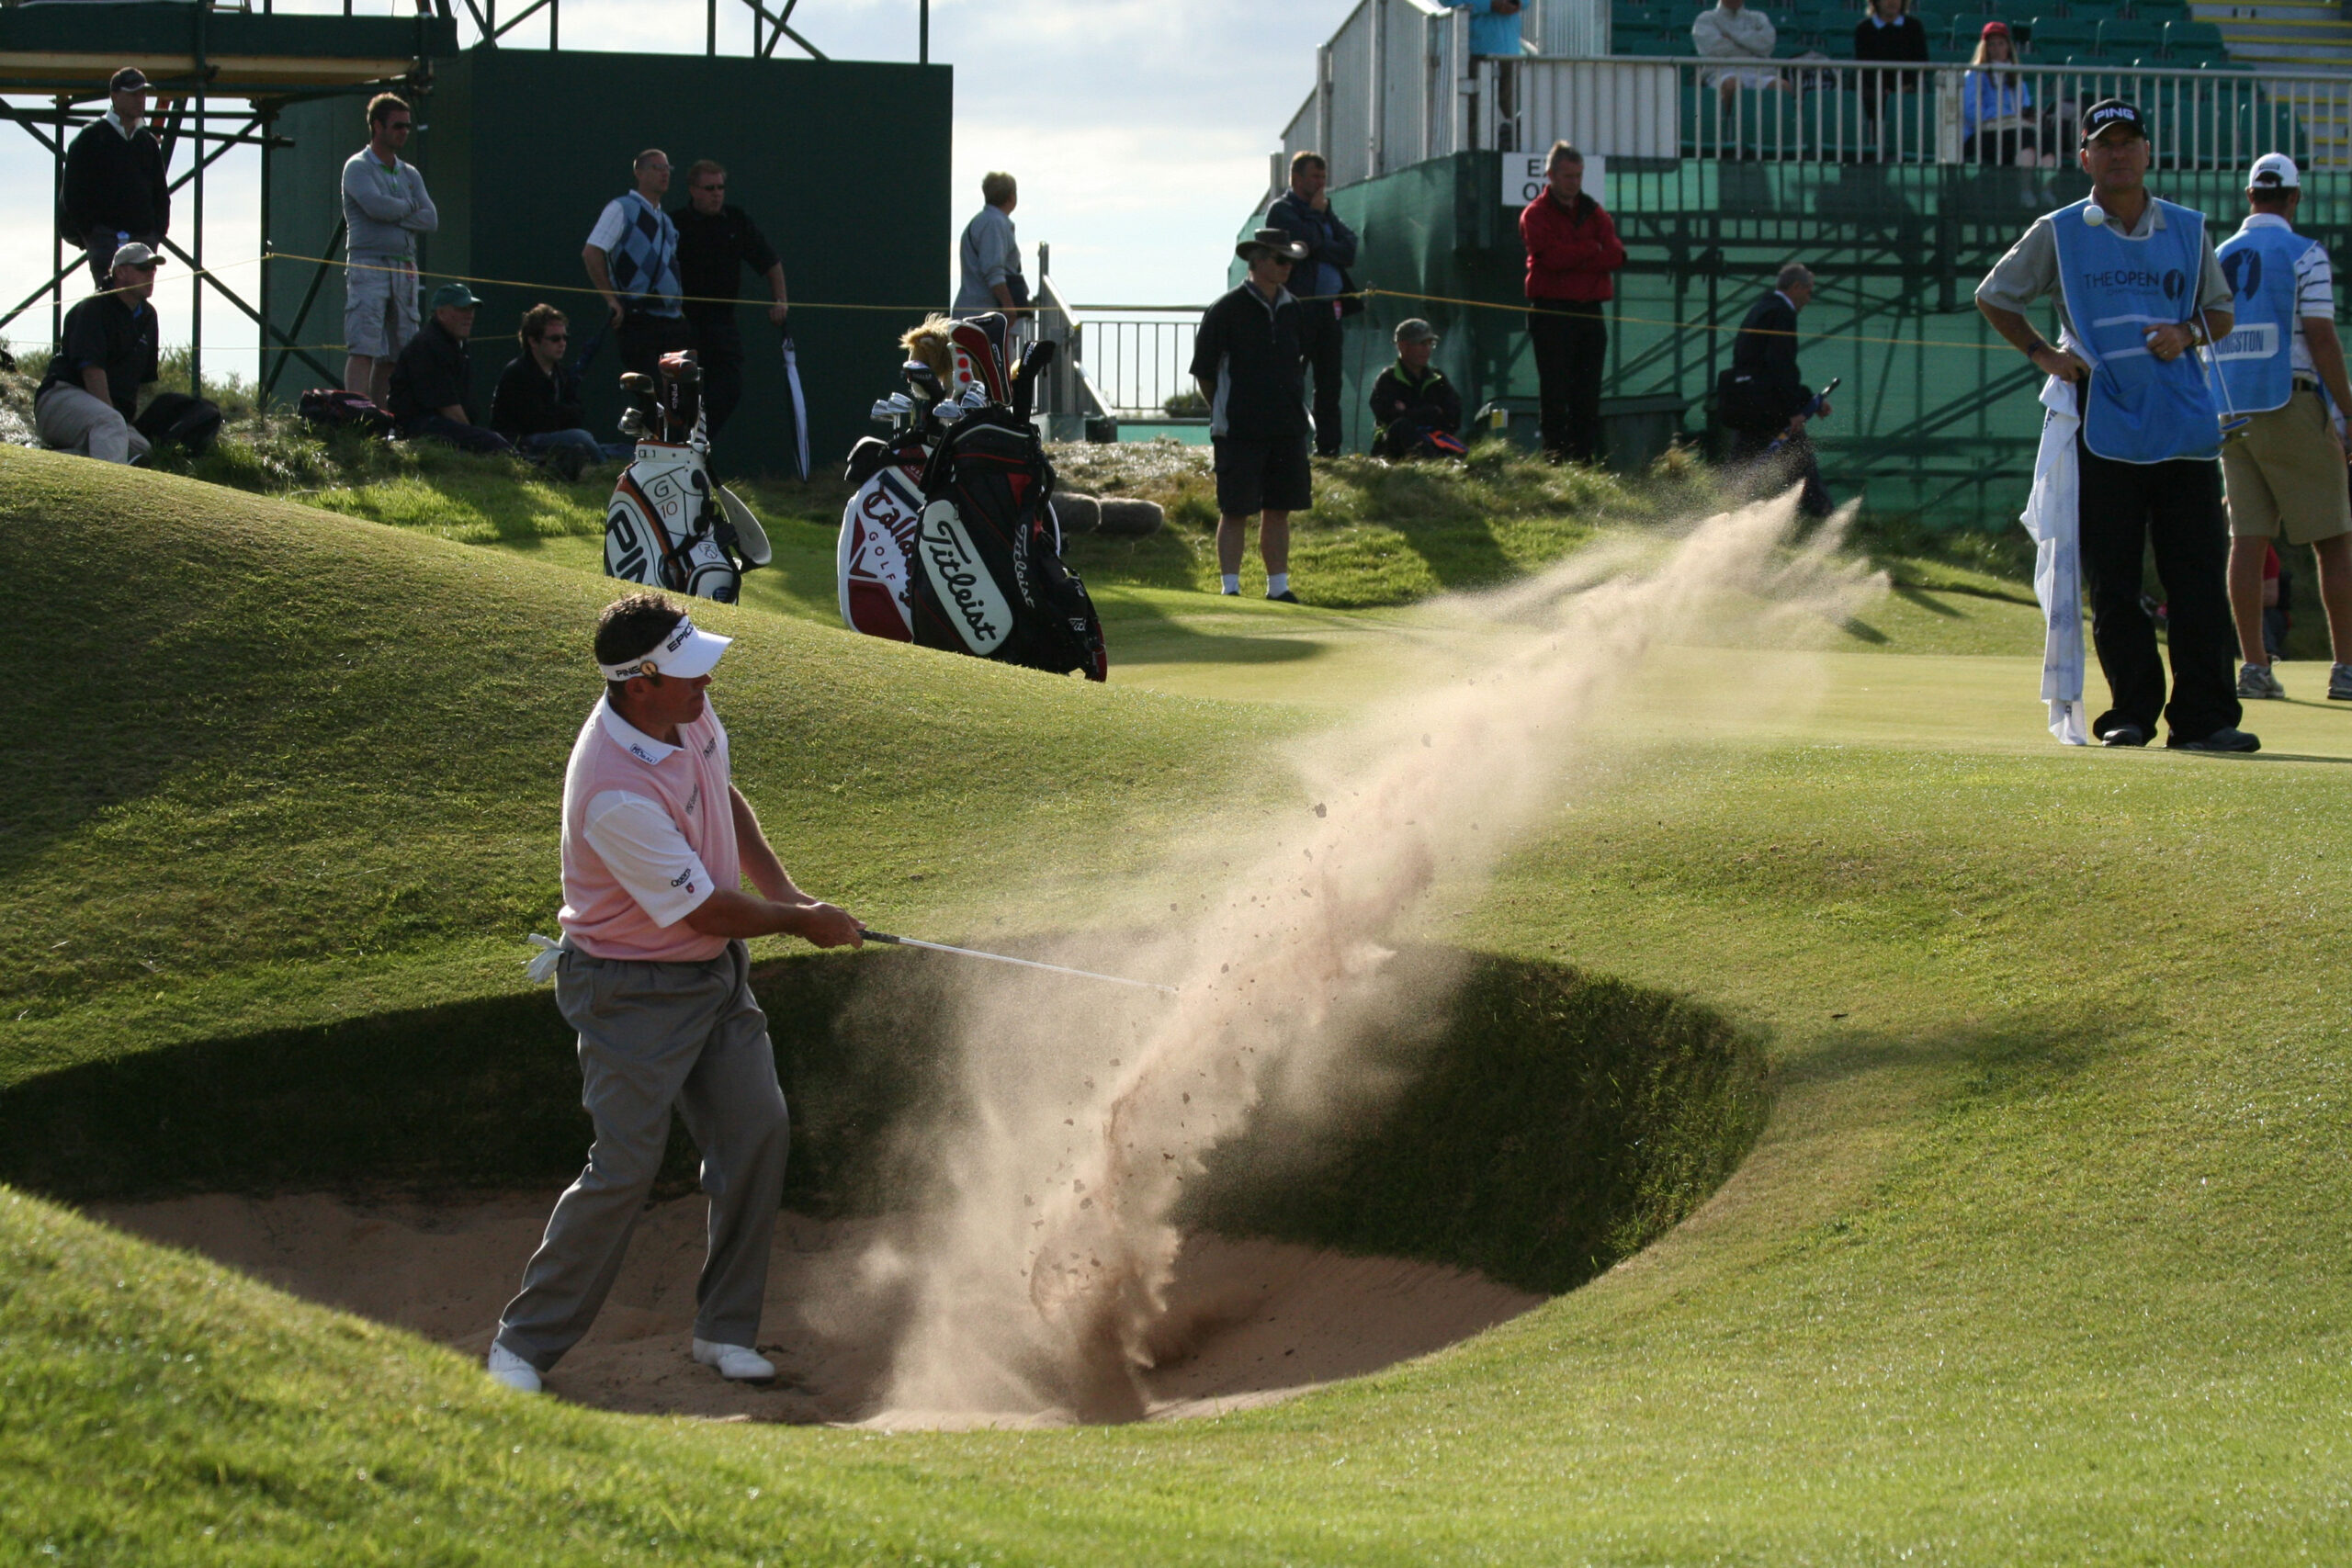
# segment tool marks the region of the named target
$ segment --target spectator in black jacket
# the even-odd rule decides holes
[[[587,428],[582,377],[563,362],[569,341],[568,317],[553,306],[540,302],[526,312],[516,334],[524,352],[504,367],[493,395],[490,426],[525,456],[549,466],[565,479],[575,478],[583,467],[602,456],[601,445]]]
[[[688,205],[670,212],[678,231],[678,265],[684,297],[684,312],[693,330],[703,377],[702,396],[709,434],[715,436],[741,401],[745,353],[735,305],[743,267],[763,277],[773,297],[766,312],[773,326],[786,327],[788,316],[787,290],[780,259],[741,208],[725,203],[727,171],[716,162],[706,158],[687,169]]]
[[[1927,30],[1918,18],[1909,14],[1909,0],[1869,0],[1868,12],[1853,29],[1854,59],[1865,68],[1885,62],[1925,63],[1929,58]],[[1921,78],[1917,71],[1866,70],[1861,73],[1861,102],[1865,114],[1875,121],[1886,97],[1896,93],[1917,93]]]
[[[108,288],[115,250],[135,241],[160,255],[171,216],[165,160],[160,142],[145,122],[148,81],[137,67],[125,67],[111,77],[108,113],[76,135],[67,150],[61,203],[68,234],[85,243],[96,288]]]
[[[1315,443],[1318,456],[1337,456],[1341,446],[1342,319],[1362,303],[1341,298],[1352,291],[1346,269],[1356,262],[1357,235],[1331,210],[1327,192],[1328,164],[1320,153],[1302,150],[1290,160],[1290,190],[1271,205],[1265,222],[1305,247],[1305,258],[1289,279],[1301,304],[1306,352],[1313,368]]]
[[[1381,373],[1368,400],[1379,433],[1373,448],[1374,455],[1393,458],[1430,457],[1459,455],[1460,442],[1453,441],[1451,450],[1432,436],[1456,437],[1462,420],[1462,400],[1448,378],[1430,364],[1439,336],[1426,321],[1413,317],[1396,328],[1396,363]]]
[[[1798,367],[1795,338],[1798,313],[1814,297],[1814,276],[1801,264],[1791,263],[1779,271],[1775,288],[1750,309],[1733,344],[1732,366],[1721,375],[1718,390],[1719,419],[1732,432],[1731,462],[1758,464],[1774,489],[1803,483],[1802,506],[1808,514],[1825,517],[1831,509],[1807,433],[1808,421],[1830,415],[1830,403],[1809,389]]]
[[[137,463],[150,451],[150,439],[135,426],[141,386],[156,381],[159,371],[157,317],[150,303],[158,260],[145,245],[133,241],[119,248],[107,290],[78,302],[63,320],[62,338],[35,396],[36,432],[45,446],[117,463]]]
[[[447,283],[436,289],[432,299],[432,315],[401,350],[391,375],[390,410],[401,437],[428,437],[480,454],[510,453],[513,446],[503,436],[476,422],[470,403],[472,378],[468,344],[480,301],[463,283]]]
[[[1236,248],[1250,271],[1245,281],[1209,307],[1197,332],[1190,371],[1209,405],[1219,518],[1216,540],[1223,594],[1237,595],[1249,519],[1260,515],[1261,554],[1268,575],[1267,598],[1283,603],[1299,603],[1289,588],[1287,562],[1290,513],[1311,505],[1308,418],[1304,399],[1305,310],[1285,285],[1295,265],[1306,259],[1306,248],[1278,228],[1265,227]]]

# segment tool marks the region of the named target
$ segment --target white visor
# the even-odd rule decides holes
[[[701,631],[683,615],[662,642],[641,656],[619,664],[599,664],[598,668],[607,681],[623,682],[639,675],[655,674],[692,679],[710,673],[733,639]]]

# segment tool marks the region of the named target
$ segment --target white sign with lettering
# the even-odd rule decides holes
[[[1523,208],[1540,197],[1546,186],[1545,152],[1523,153],[1510,152],[1502,155],[1502,204],[1508,208]],[[1583,190],[1600,201],[1604,191],[1605,154],[1585,153]]]

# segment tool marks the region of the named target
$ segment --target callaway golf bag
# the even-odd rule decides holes
[[[772,555],[763,531],[745,503],[707,476],[708,440],[701,406],[699,368],[690,350],[663,357],[657,376],[624,375],[622,384],[636,400],[623,414],[619,428],[638,441],[634,460],[619,478],[608,506],[605,533],[605,569],[610,577],[725,603],[738,600],[742,572],[769,563]]]

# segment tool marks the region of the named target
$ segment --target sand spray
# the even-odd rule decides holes
[[[1171,1216],[1218,1146],[1261,1115],[1305,1131],[1396,1091],[1368,1066],[1367,1041],[1430,1027],[1446,1001],[1419,965],[1408,982],[1385,948],[1437,888],[1473,889],[1558,807],[1611,703],[1664,640],[1692,637],[1757,646],[1816,640],[1883,586],[1877,575],[1837,554],[1843,531],[1833,524],[1799,541],[1791,498],[1712,516],[1678,535],[1601,544],[1509,589],[1434,606],[1430,625],[1465,627],[1453,657],[1435,648],[1413,686],[1269,765],[1291,767],[1300,783],[1297,810],[1170,858],[1167,916],[1155,934],[1039,955],[1178,985],[1174,998],[1046,976],[978,975],[957,991],[953,1032],[963,1049],[956,1115],[931,1132],[940,1198],[868,1257],[867,1284],[893,1299],[899,1337],[881,1423],[908,1426],[1030,1419],[1131,1420],[1148,1411],[1140,1371],[1172,1351],[1164,1304],[1182,1240]]]

